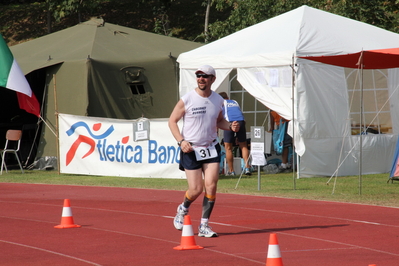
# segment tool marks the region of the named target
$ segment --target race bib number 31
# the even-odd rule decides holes
[[[201,146],[195,146],[193,147],[196,157],[197,161],[199,161],[217,157],[218,156],[217,151],[214,145],[211,145],[207,147]]]

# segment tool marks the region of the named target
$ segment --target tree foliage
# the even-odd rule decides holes
[[[173,34],[172,29],[170,26],[170,21],[168,13],[169,13],[172,6],[172,2],[176,1],[174,0],[157,0],[156,2],[155,0],[155,5],[153,5],[152,10],[154,17],[154,32],[160,34],[168,36],[172,36]],[[145,3],[145,0],[142,0],[142,3]]]
[[[58,21],[68,15],[75,14],[79,16],[81,11],[84,10],[94,10],[100,4],[100,0],[45,0],[47,1],[50,8],[53,12],[53,14],[54,18]],[[79,17],[79,22],[81,22],[80,18]]]
[[[306,5],[360,21],[386,29],[391,31],[398,32],[399,19],[398,12],[398,0],[356,0],[352,1],[346,0],[282,0],[278,1],[272,0],[212,0],[212,5],[219,11],[227,9],[231,9],[229,17],[225,20],[219,20],[213,23],[209,27],[209,31],[210,35],[213,40],[221,38],[239,30],[263,21],[301,6]]]
[[[0,2],[0,6],[4,11],[0,13],[0,21],[5,22],[0,25],[0,30],[5,38],[14,43],[33,38],[39,37],[54,30],[59,30],[89,19],[94,16],[101,16],[108,22],[120,25],[199,42],[209,42],[216,40],[247,27],[279,15],[301,6],[305,5],[364,22],[388,30],[399,33],[399,0],[260,0],[5,0]]]
[[[100,0],[44,0],[46,8],[47,16],[47,31],[49,34],[52,30],[52,19],[58,22],[62,19],[67,16],[76,14],[78,17],[78,23],[82,22],[81,19],[81,14],[82,10],[92,10],[96,8],[100,4]]]
[[[338,1],[331,1],[330,12],[363,22],[388,30],[395,32],[399,32],[399,21],[398,10],[399,12],[398,0],[356,0],[352,1],[340,0]]]

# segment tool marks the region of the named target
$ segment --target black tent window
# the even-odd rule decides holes
[[[135,95],[141,94],[145,94],[145,89],[143,85],[141,84],[130,84],[129,86],[131,90],[131,92]]]
[[[131,91],[133,95],[145,94],[146,93],[144,85],[145,81],[144,73],[144,68],[140,67],[130,66],[129,67],[125,67],[120,70],[124,72],[124,74],[125,80],[127,85],[129,86]]]

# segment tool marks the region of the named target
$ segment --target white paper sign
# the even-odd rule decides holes
[[[142,130],[144,131],[136,131],[135,134],[135,138],[136,142],[138,140],[144,140],[148,139],[148,131],[146,130]]]
[[[262,142],[251,142],[251,153],[252,159],[251,164],[253,165],[262,166],[266,164],[266,160],[264,156],[264,143]]]
[[[263,154],[258,154],[254,153],[256,154],[251,154],[252,158],[251,163],[252,165],[261,166],[266,165],[266,160]]]

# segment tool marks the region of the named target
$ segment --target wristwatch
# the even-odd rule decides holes
[[[179,147],[184,140],[183,138],[182,140],[177,142],[177,143]]]

